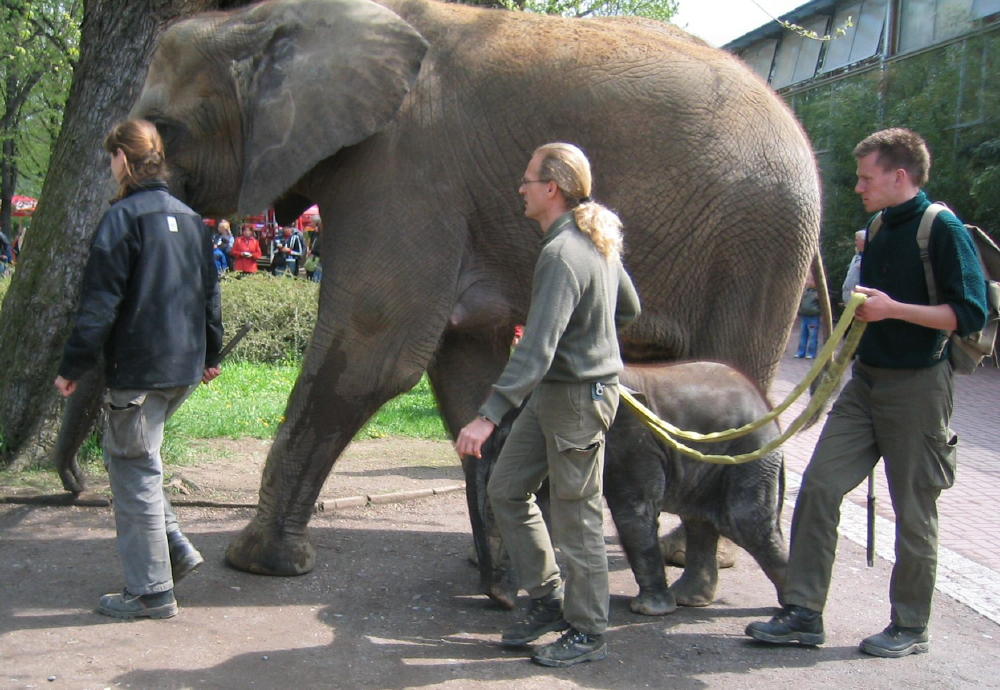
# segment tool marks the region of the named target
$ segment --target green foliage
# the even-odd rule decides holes
[[[299,359],[305,351],[311,337],[317,314],[319,283],[287,277],[274,277],[264,272],[239,278],[227,273],[221,281],[223,319],[227,340],[233,336],[244,323],[251,323],[253,328],[230,355],[229,361],[247,361],[263,363],[276,363]]]
[[[499,0],[500,5],[510,10],[522,11],[579,18],[591,16],[638,16],[667,21],[677,12],[678,0]]]
[[[17,192],[38,196],[48,165],[49,155],[61,124],[62,112],[69,90],[74,64],[78,57],[80,30],[83,8],[83,0],[6,0],[0,7],[0,99],[0,141],[13,145],[13,158],[8,147],[0,160],[4,168],[15,170],[14,180],[20,179]]]

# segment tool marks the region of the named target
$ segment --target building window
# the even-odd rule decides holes
[[[745,63],[765,81],[769,78],[776,47],[778,42],[774,39],[764,39],[753,44],[746,49],[740,56]]]
[[[868,58],[878,53],[885,23],[887,0],[865,0],[843,6],[835,13],[831,31],[844,26],[849,16],[852,20],[853,26],[847,29],[846,35],[840,37],[834,36],[827,44],[821,72],[825,73]]]
[[[977,12],[985,12],[989,10],[990,2],[976,4],[973,0],[901,0],[900,19],[899,53],[908,52],[958,36],[973,29],[975,19],[987,15],[974,13],[974,4]]]
[[[776,54],[774,70],[771,79],[771,86],[777,89],[815,76],[819,55],[824,42],[802,36],[797,33],[785,30]],[[807,30],[822,35],[826,34],[829,16],[813,16],[800,24]]]

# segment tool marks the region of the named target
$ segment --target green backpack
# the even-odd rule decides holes
[[[972,374],[985,357],[993,356],[1000,317],[1000,249],[986,233],[978,227],[966,224],[965,226],[978,250],[980,260],[987,283],[987,318],[983,329],[962,337],[952,331],[949,338],[951,344],[949,358],[956,374]],[[937,304],[936,286],[929,259],[928,246],[933,221],[942,210],[948,210],[944,204],[932,203],[924,212],[919,225],[916,238],[924,268],[924,273],[931,304]],[[870,224],[868,237],[870,242],[882,225],[881,212]]]

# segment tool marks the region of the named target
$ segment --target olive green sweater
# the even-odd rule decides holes
[[[497,424],[507,411],[520,405],[540,381],[615,383],[622,366],[616,330],[636,318],[640,311],[639,300],[632,282],[618,259],[608,259],[600,254],[590,239],[577,228],[572,211],[559,217],[546,233],[534,271],[531,302],[523,337],[479,413]]]
[[[930,304],[924,270],[915,236],[923,213],[930,203],[925,194],[921,192],[905,203],[884,210],[882,227],[866,246],[861,263],[861,285],[882,290],[895,300],[910,304]],[[928,254],[936,286],[938,303],[947,303],[956,313],[958,334],[963,335],[982,329],[986,314],[985,280],[975,246],[963,224],[951,212],[943,211],[934,221],[929,239]],[[948,359],[947,349],[942,347],[947,333],[893,318],[868,324],[858,350],[858,358],[867,365],[892,369],[929,367]]]

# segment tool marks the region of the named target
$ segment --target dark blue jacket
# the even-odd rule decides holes
[[[212,256],[211,237],[197,214],[169,194],[163,182],[149,182],[112,205],[101,220],[93,240],[85,273],[76,324],[65,346],[59,374],[70,380],[77,380],[97,362],[103,349],[108,387],[142,389],[163,388],[194,384],[202,378],[204,367],[218,364],[223,335],[218,277]]]

